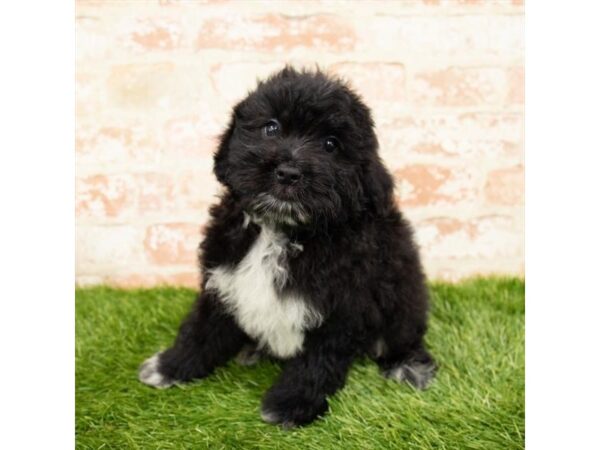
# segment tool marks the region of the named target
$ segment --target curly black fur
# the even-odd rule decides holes
[[[403,218],[393,200],[393,181],[377,154],[378,145],[369,109],[346,84],[321,72],[297,71],[289,67],[267,79],[234,108],[233,115],[215,155],[214,173],[227,190],[219,203],[211,208],[211,220],[201,247],[202,290],[192,312],[182,324],[174,346],[142,364],[140,380],[157,387],[204,377],[250,346],[284,361],[282,373],[263,399],[262,418],[289,427],[309,423],[328,410],[327,397],[342,387],[353,360],[367,354],[377,362],[385,375],[424,388],[434,375],[435,365],[422,340],[426,331],[428,295],[417,249],[409,225]],[[232,284],[241,283],[240,273],[262,274],[271,268],[275,273],[264,295],[274,297],[273,311],[283,304],[282,317],[297,312],[298,322],[280,330],[282,336],[270,336],[271,328],[261,329],[261,322],[277,328],[280,324],[263,314],[264,323],[240,312],[257,298],[244,299],[228,290]]]

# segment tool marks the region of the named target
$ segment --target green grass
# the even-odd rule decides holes
[[[156,351],[169,345],[175,334],[180,320],[194,299],[193,291],[185,289],[119,290],[107,288],[76,289],[76,448],[211,449],[385,449],[511,449],[524,447],[524,282],[516,279],[476,279],[453,285],[436,283],[432,285],[432,314],[427,343],[441,367],[431,388],[422,392],[383,378],[370,360],[356,361],[345,388],[330,399],[330,412],[324,419],[304,428],[288,431],[260,422],[259,411],[261,396],[276,378],[279,367],[264,361],[253,367],[241,367],[232,362],[208,378],[189,385],[163,390],[154,390],[137,382],[137,369],[140,362]]]

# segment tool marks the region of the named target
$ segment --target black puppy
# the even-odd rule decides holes
[[[140,368],[140,381],[159,388],[207,376],[239,353],[254,356],[260,351],[285,362],[281,375],[264,397],[261,417],[268,422],[291,426],[307,424],[328,410],[327,397],[342,387],[354,358],[367,354],[377,362],[386,376],[424,388],[433,377],[436,366],[422,343],[426,328],[428,295],[418,253],[410,228],[394,204],[392,178],[377,155],[378,144],[370,111],[346,84],[321,72],[300,72],[288,67],[266,80],[234,108],[233,116],[214,157],[214,173],[227,190],[219,203],[211,208],[211,219],[201,249],[202,290],[192,311],[182,325],[173,347],[148,359]]]

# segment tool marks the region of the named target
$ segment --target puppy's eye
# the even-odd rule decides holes
[[[280,123],[277,120],[273,119],[268,121],[266,125],[263,128],[263,133],[268,137],[272,137],[277,135],[280,133],[281,129]]]
[[[326,151],[330,153],[333,152],[341,147],[341,145],[337,138],[331,136],[326,138],[323,142],[323,146]]]

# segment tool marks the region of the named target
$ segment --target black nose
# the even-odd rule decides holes
[[[285,164],[279,165],[275,171],[276,178],[279,184],[291,185],[296,183],[303,177],[301,172],[298,168]]]

